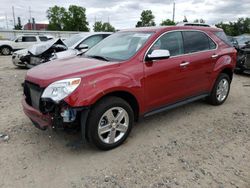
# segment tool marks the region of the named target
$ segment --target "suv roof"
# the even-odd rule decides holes
[[[212,27],[208,24],[202,23],[198,23],[186,22],[182,22],[175,25],[180,26],[193,26],[206,27]]]
[[[213,27],[208,27],[192,26],[160,26],[158,27],[144,27],[129,29],[121,30],[121,32],[124,31],[131,31],[148,32],[159,32],[163,31],[180,30],[192,30],[209,31],[214,32],[223,31],[222,29]]]

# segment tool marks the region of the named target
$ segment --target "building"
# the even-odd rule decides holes
[[[24,25],[23,29],[26,30],[47,30],[48,26],[48,24],[42,24],[38,23],[32,24],[33,23],[28,23]]]

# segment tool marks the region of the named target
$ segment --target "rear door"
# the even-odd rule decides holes
[[[182,31],[184,43],[184,51],[186,55],[189,59],[189,63],[183,71],[187,71],[186,79],[184,84],[186,88],[186,96],[194,96],[205,93],[209,92],[210,85],[210,81],[214,65],[218,57],[217,57],[216,53],[217,47],[215,42],[205,33],[201,31]]]

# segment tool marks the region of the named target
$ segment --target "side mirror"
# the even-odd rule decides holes
[[[87,50],[89,48],[88,45],[84,44],[80,44],[77,48],[77,50]]]
[[[170,57],[170,53],[169,50],[164,50],[156,49],[158,50],[153,50],[153,51],[152,53],[147,55],[146,60],[150,61],[155,60],[168,59]]]

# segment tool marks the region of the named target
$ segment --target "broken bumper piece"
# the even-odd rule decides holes
[[[29,105],[27,103],[23,97],[22,102],[23,110],[25,114],[29,117],[36,127],[42,130],[46,130],[45,129],[52,126],[52,117],[49,115],[45,115],[40,112]]]

